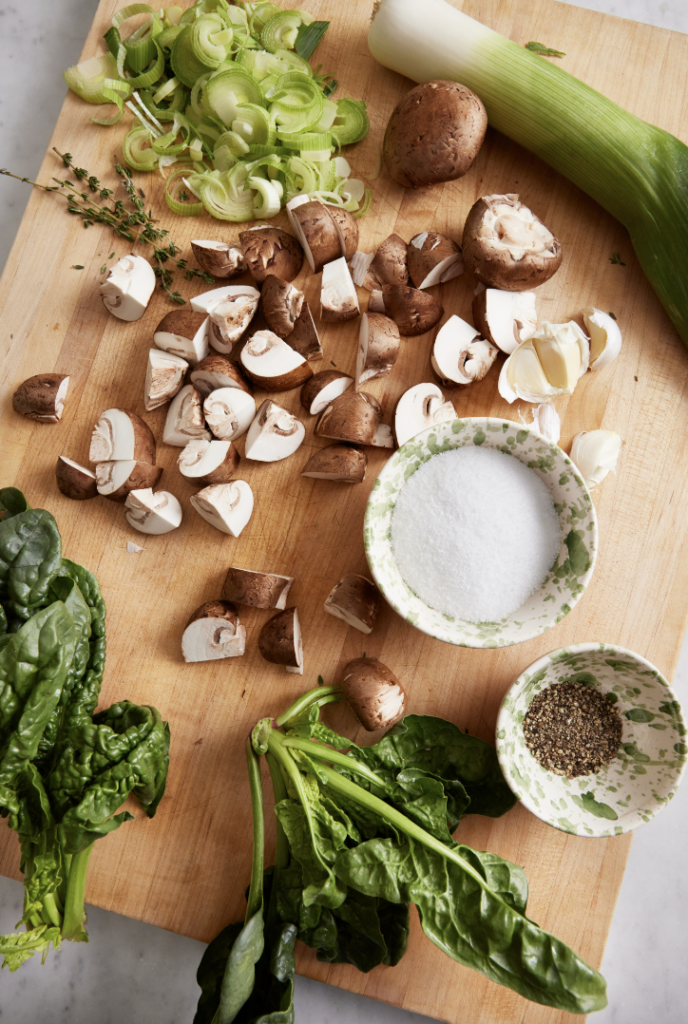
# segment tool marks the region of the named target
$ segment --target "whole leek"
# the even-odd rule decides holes
[[[452,7],[443,0],[376,0],[368,41],[371,52],[380,63],[420,83],[437,79],[459,81],[477,93],[485,105],[491,125],[538,156],[586,192],[626,227],[642,268],[685,344],[688,345],[688,147],[669,133],[636,117],[566,72]]]

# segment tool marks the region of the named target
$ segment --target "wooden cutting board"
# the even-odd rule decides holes
[[[91,429],[103,409],[118,405],[141,413],[160,439],[166,410],[143,413],[143,380],[153,329],[170,307],[159,293],[140,322],[127,326],[106,313],[97,295],[100,266],[129,247],[98,226],[86,231],[57,198],[34,191],[0,286],[2,369],[2,479],[56,514],[67,554],[98,574],[108,607],[109,649],[102,703],[127,698],[156,705],[172,725],[171,763],[167,795],[153,821],[141,815],[95,846],[87,890],[88,902],[206,941],[244,912],[243,892],[250,873],[251,821],[243,742],[255,720],[279,712],[321,676],[333,683],[345,662],[364,653],[380,657],[404,682],[413,712],[444,716],[475,734],[492,740],[499,700],[515,677],[542,653],[579,640],[623,644],[650,658],[671,679],[688,617],[688,517],[686,353],[638,266],[624,230],[573,186],[514,144],[490,131],[480,157],[462,181],[408,194],[381,175],[371,181],[375,203],[361,226],[361,250],[370,251],[394,230],[405,238],[430,227],[460,239],[465,216],[476,198],[489,192],[518,192],[562,240],[564,267],[537,292],[540,317],[559,323],[590,304],[615,313],[625,338],[621,356],[611,367],[583,378],[570,400],[557,399],[565,450],[578,430],[602,427],[617,431],[626,441],[618,470],[595,494],[602,543],[594,579],[576,609],[552,632],[514,648],[488,651],[458,649],[426,637],[386,608],[369,638],[322,613],[323,600],[343,572],[366,572],[361,524],[367,495],[387,456],[372,450],[365,484],[351,487],[304,480],[298,473],[319,446],[295,391],[279,399],[308,422],[307,441],[293,458],[269,466],[243,461],[239,471],[257,496],[253,519],[238,540],[217,533],[191,510],[190,487],[175,468],[179,450],[160,445],[161,485],[180,497],[186,514],[181,529],[165,537],[142,538],[127,527],[122,508],[105,500],[74,504],[56,491],[54,463],[60,453],[86,463]],[[568,52],[561,65],[643,117],[687,139],[686,69],[688,37],[544,0],[469,0],[455,5],[521,43],[534,39]],[[630,837],[590,841],[556,832],[518,806],[501,820],[466,819],[460,840],[523,864],[531,881],[530,915],[599,966],[630,844]],[[534,1005],[451,962],[422,936],[414,915],[414,934],[403,966],[362,975],[351,967],[319,964],[310,951],[300,950],[299,971],[314,978],[448,1021],[553,1024],[569,1016]],[[303,679],[265,663],[257,652],[256,637],[269,612],[241,610],[248,637],[246,657],[228,662],[185,665],[180,654],[180,634],[190,614],[203,601],[218,597],[229,564],[296,576],[292,594],[303,622],[306,666]],[[315,58],[341,81],[338,94],[367,100],[371,134],[347,154],[356,173],[373,176],[388,115],[410,83],[374,63],[365,46],[371,0],[309,0],[311,12],[333,23]],[[112,156],[125,131],[92,126],[89,107],[68,94],[51,143],[110,184]],[[59,426],[34,425],[11,411],[11,392],[29,374],[54,370],[72,375],[65,415]],[[412,384],[430,379],[431,336],[404,340],[400,359],[387,381],[371,384],[390,423],[397,398]],[[175,241],[186,246],[191,237],[235,238],[238,229],[207,218],[185,220],[168,215],[158,176],[134,178]],[[498,397],[496,366],[484,381],[452,395],[458,414],[531,418],[529,406],[508,406]],[[324,328],[324,367],[354,368],[358,326],[354,323]],[[440,289],[445,312],[469,318],[473,282],[462,278]],[[102,0],[83,53],[91,56],[120,3]],[[19,858],[14,835],[2,830],[0,870],[17,878]],[[345,707],[327,715],[332,725],[357,741],[370,742]],[[319,279],[304,274],[297,281],[317,308]],[[59,162],[49,149],[38,180],[60,173]],[[127,553],[127,540],[144,545],[140,554]],[[180,282],[187,298],[203,289]]]

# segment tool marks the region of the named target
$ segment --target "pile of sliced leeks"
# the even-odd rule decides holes
[[[297,10],[283,10],[269,2],[227,4],[226,0],[199,0],[187,10],[174,6],[156,11],[145,3],[132,4],[117,12],[105,37],[109,53],[85,61],[63,73],[67,84],[75,93],[92,104],[114,103],[118,111],[110,118],[91,118],[95,124],[114,125],[122,118],[125,105],[137,118],[123,142],[124,160],[135,171],[152,171],[178,164],[166,179],[166,199],[172,211],[183,216],[208,212],[218,219],[237,222],[271,218],[291,199],[300,194],[314,195],[360,216],[367,211],[372,196],[360,180],[351,178],[348,160],[336,154],[340,147],[360,141],[370,128],[364,101],[329,98],[337,83],[315,74],[307,62],[329,23],[315,22],[311,14]],[[123,22],[138,15],[147,15],[147,20],[125,39],[119,34]]]

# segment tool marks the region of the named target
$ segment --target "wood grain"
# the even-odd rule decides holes
[[[624,336],[623,354],[612,366],[583,380],[569,401],[558,399],[565,449],[578,430],[605,427],[619,432],[626,442],[618,470],[595,494],[602,546],[593,582],[576,608],[552,633],[510,649],[489,651],[459,650],[418,633],[386,607],[374,633],[367,638],[323,613],[323,599],[344,572],[365,572],[361,522],[368,493],[386,455],[373,451],[365,484],[348,488],[300,478],[300,470],[320,442],[309,428],[303,449],[286,462],[263,466],[243,461],[239,470],[257,495],[254,517],[238,541],[215,532],[189,506],[191,487],[175,469],[179,450],[160,446],[161,485],[180,496],[186,514],[181,528],[170,536],[142,538],[128,529],[121,507],[102,500],[75,505],[58,493],[52,474],[59,453],[86,462],[91,428],[103,409],[120,405],[141,413],[160,439],[165,411],[143,412],[142,382],[154,327],[169,307],[158,294],[139,323],[124,325],[106,314],[97,295],[98,270],[113,249],[121,256],[128,248],[98,226],[85,231],[55,197],[34,192],[0,285],[2,483],[20,485],[34,506],[46,506],[57,516],[66,552],[99,575],[108,608],[109,649],[102,703],[126,698],[156,705],[172,725],[172,756],[168,792],[153,822],[141,815],[97,845],[92,858],[87,901],[206,941],[243,910],[243,892],[250,872],[250,809],[242,745],[256,719],[279,711],[321,675],[334,682],[343,663],[365,652],[380,658],[404,681],[414,712],[441,715],[490,740],[500,699],[518,673],[545,652],[575,641],[605,641],[631,647],[672,677],[688,615],[688,576],[686,352],[635,262],[626,232],[583,194],[516,145],[490,131],[474,168],[459,182],[410,194],[380,176],[373,181],[374,206],[361,224],[361,248],[368,252],[394,230],[406,238],[429,227],[460,238],[464,218],[477,196],[491,192],[519,192],[563,241],[565,257],[561,271],[538,291],[539,316],[558,322],[591,304],[616,314]],[[534,39],[567,51],[563,66],[641,116],[688,139],[686,84],[687,37],[543,0],[466,0],[462,9],[521,43]],[[599,966],[631,838],[590,841],[558,833],[518,807],[498,821],[467,819],[460,840],[523,864],[531,881],[531,916]],[[417,922],[404,966],[363,975],[349,967],[320,964],[302,949],[298,969],[309,976],[445,1020],[467,1024],[564,1023],[569,1015],[534,1006],[451,962],[421,936]],[[229,663],[184,665],[180,652],[181,630],[195,606],[218,595],[229,564],[296,576],[292,594],[304,626],[306,669],[302,680],[262,661],[256,647],[257,631],[270,613],[246,609],[247,655]],[[371,117],[371,135],[348,155],[356,173],[373,174],[387,117],[409,82],[375,64],[365,42],[371,0],[310,0],[312,14],[333,22],[316,58],[340,80],[339,94],[365,98]],[[50,144],[73,153],[76,161],[109,181],[112,155],[124,132],[90,125],[89,108],[69,94]],[[57,426],[34,425],[11,412],[11,392],[26,376],[51,369],[72,375],[64,420]],[[405,340],[392,376],[368,388],[382,400],[387,423],[403,390],[430,377],[431,336]],[[159,178],[137,177],[154,209],[181,245],[194,236],[234,238],[238,230],[207,218],[192,221],[167,216]],[[497,396],[497,366],[484,381],[452,396],[459,415],[530,416],[528,406],[509,407]],[[351,372],[355,363],[357,324],[324,327],[325,362]],[[470,318],[472,281],[462,278],[440,289],[446,312]],[[83,52],[91,56],[118,3],[103,0]],[[0,870],[16,877],[19,860],[14,836],[2,831]],[[345,707],[327,714],[332,726],[368,743]],[[303,275],[297,282],[317,307],[319,279]],[[59,162],[49,150],[39,175],[42,182],[59,172]],[[302,417],[297,392],[279,398]],[[145,544],[142,554],[127,554],[128,539]],[[181,283],[187,298],[201,289]],[[626,266],[609,264],[617,250]]]

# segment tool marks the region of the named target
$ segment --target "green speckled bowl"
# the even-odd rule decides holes
[[[571,834],[593,837],[607,837],[631,831],[655,816],[673,796],[684,771],[688,749],[681,708],[663,675],[644,658],[626,649],[602,643],[585,643],[562,648],[542,657],[521,674],[504,697],[497,720],[497,754],[507,782],[524,805],[544,822]],[[613,700],[623,719],[622,743],[616,759],[597,773],[572,779],[552,774],[539,764],[526,747],[522,724],[531,700],[548,685],[570,680],[594,686]]]
[[[558,623],[579,600],[592,575],[598,547],[597,518],[588,489],[571,461],[562,450],[528,427],[502,419],[481,417],[449,421],[424,431],[399,448],[382,470],[373,488],[367,504],[364,527],[364,543],[369,566],[379,588],[388,602],[406,621],[435,638],[461,646],[476,648],[494,648],[512,645],[536,637]],[[391,523],[396,500],[406,480],[424,463],[436,454],[468,445],[490,447],[512,455],[536,471],[550,489],[558,512],[563,539],[558,558],[541,588],[511,615],[497,621],[476,623],[448,616],[426,605],[405,583],[394,560],[391,539]]]

